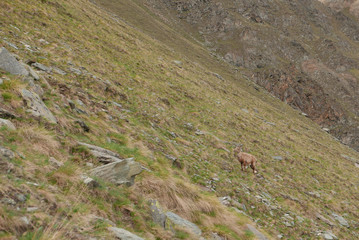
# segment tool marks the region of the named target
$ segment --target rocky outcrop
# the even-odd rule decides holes
[[[153,221],[161,226],[165,229],[169,230],[175,233],[176,231],[176,227],[179,227],[197,236],[201,236],[202,235],[202,231],[201,230],[198,226],[191,222],[170,211],[164,212],[161,207],[157,200],[150,200],[149,202],[151,214]]]
[[[46,106],[39,96],[35,93],[24,89],[20,92],[28,108],[28,112],[30,112],[33,116],[38,117],[42,117],[46,119],[51,123],[57,123],[57,120],[52,113]]]
[[[81,142],[77,144],[87,147],[90,151],[94,157],[96,157],[99,162],[105,164],[105,165],[95,168],[90,171],[91,176],[100,178],[106,181],[112,182],[117,185],[125,184],[129,186],[133,185],[134,183],[135,176],[141,173],[143,169],[140,163],[136,162],[133,158],[121,159],[120,155],[116,153],[106,149],[93,145]]]
[[[0,70],[2,70],[11,74],[15,75],[19,75],[28,76],[29,72],[26,69],[21,63],[17,61],[15,57],[10,54],[7,49],[3,48],[1,48],[0,51]]]
[[[124,229],[115,227],[108,227],[108,230],[114,234],[119,240],[144,240],[143,238],[139,237],[136,235]]]
[[[241,68],[242,74],[293,107],[299,109],[323,127],[328,128],[330,133],[347,145],[359,150],[359,121],[357,117],[359,110],[359,103],[357,99],[359,91],[359,75],[355,69],[359,69],[359,59],[350,53],[357,52],[356,44],[359,40],[359,23],[346,12],[340,10],[348,6],[353,14],[353,9],[359,8],[358,0],[338,0],[334,1],[320,0],[332,6],[341,6],[336,13],[318,1],[311,0],[301,1],[283,1],[276,3],[266,0],[252,0],[234,1],[229,4],[219,0],[195,0],[181,1],[147,0],[153,12],[159,14],[168,21],[183,26],[183,30],[193,29],[193,35],[201,35],[200,39],[216,56],[220,56],[226,61]],[[164,9],[169,10],[167,16]]]
[[[134,183],[135,176],[141,173],[142,171],[141,165],[133,160],[133,158],[128,158],[130,159],[125,159],[117,161],[95,168],[90,171],[90,175],[103,179],[103,180],[111,182],[117,185],[125,184],[129,186],[133,185]]]

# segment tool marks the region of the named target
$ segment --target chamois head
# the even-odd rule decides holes
[[[242,152],[242,150],[243,144],[239,144],[241,143],[235,145],[237,146],[234,148],[234,152],[235,154],[238,153]]]

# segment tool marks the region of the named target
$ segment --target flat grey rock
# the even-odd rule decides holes
[[[29,73],[23,65],[19,62],[16,59],[13,55],[4,48],[1,48],[0,51],[0,69],[14,75],[19,75],[28,76]]]
[[[37,81],[41,78],[39,76],[30,66],[29,69],[29,73],[32,78]]]
[[[134,183],[135,176],[141,173],[142,171],[141,164],[137,162],[136,162],[131,158],[127,159],[126,159],[107,164],[106,165],[95,168],[90,171],[91,176],[97,177],[103,179],[103,180],[111,182],[117,185],[125,184],[129,186],[133,185]]]
[[[267,240],[269,239],[265,236],[253,226],[249,224],[247,224],[247,228],[255,235],[258,240]]]
[[[202,233],[201,229],[198,226],[191,222],[181,217],[174,213],[170,212],[166,212],[166,218],[167,216],[166,224],[166,228],[169,229],[173,228],[172,224],[173,225],[175,226],[177,225],[188,230],[196,235],[200,236]]]
[[[115,227],[108,227],[108,230],[114,234],[118,239],[123,240],[144,240],[143,238],[139,237],[136,235],[124,229]]]
[[[341,225],[345,227],[349,227],[349,223],[341,216],[337,214],[333,213],[332,214],[332,215]]]
[[[51,73],[52,69],[51,67],[48,67],[40,63],[36,62],[34,63],[32,63],[31,66],[39,70],[49,73]]]

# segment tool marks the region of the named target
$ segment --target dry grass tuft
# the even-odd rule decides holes
[[[165,180],[152,177],[148,177],[135,185],[136,190],[144,195],[149,198],[158,199],[158,200],[164,208],[180,213],[184,217],[188,219],[195,220],[198,216],[198,212],[209,214],[217,210],[209,202],[202,198],[194,188],[194,187],[190,185],[175,179],[169,180]]]
[[[32,150],[48,156],[55,156],[59,154],[58,150],[60,146],[59,142],[54,139],[52,135],[50,135],[48,131],[42,128],[34,127],[27,127],[19,130],[19,135],[23,136],[23,141],[26,142],[26,145],[30,145]]]

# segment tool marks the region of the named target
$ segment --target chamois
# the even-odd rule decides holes
[[[234,150],[234,156],[241,164],[241,168],[244,172],[248,165],[252,168],[254,174],[258,173],[257,169],[256,168],[257,159],[252,155],[248,153],[242,152],[242,145],[238,145]]]

